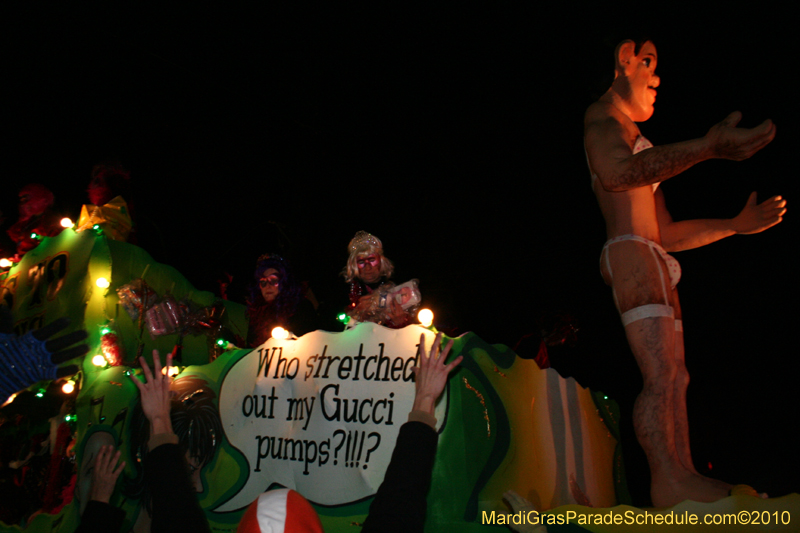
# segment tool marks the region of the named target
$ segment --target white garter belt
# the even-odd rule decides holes
[[[681,269],[677,260],[671,256],[657,243],[639,236],[631,234],[625,234],[611,239],[604,244],[603,251],[604,253],[611,244],[624,241],[632,241],[639,242],[648,246],[659,267],[659,271],[664,297],[664,304],[649,304],[637,307],[621,314],[622,321],[624,326],[641,319],[655,317],[663,317],[674,318],[674,310],[669,304],[669,292],[661,263],[657,261],[656,252],[662,258],[667,267],[671,290],[675,288],[681,277]],[[613,274],[608,253],[605,253],[605,262],[609,275],[613,280]],[[675,327],[677,331],[682,331],[682,325],[676,321]],[[616,303],[616,294],[614,296]]]

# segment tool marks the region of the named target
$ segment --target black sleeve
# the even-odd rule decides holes
[[[427,507],[427,494],[429,490],[438,441],[438,435],[434,429],[421,422],[408,422],[401,426],[395,447],[383,482],[378,490],[362,529],[362,533],[389,532],[416,533],[424,530]]]
[[[211,532],[204,511],[200,506],[188,472],[188,464],[179,446],[175,444],[163,444],[155,448],[148,454],[144,466],[152,498],[152,533],[180,533]]]
[[[78,527],[75,533],[119,533],[126,514],[122,510],[107,503],[91,500],[87,504]]]

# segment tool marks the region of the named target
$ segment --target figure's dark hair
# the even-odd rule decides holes
[[[250,285],[247,301],[249,317],[267,314],[279,321],[285,321],[293,316],[302,297],[302,287],[296,278],[287,260],[275,254],[266,254],[259,257],[254,274],[254,280]],[[271,304],[265,302],[260,289],[259,282],[264,272],[271,268],[275,269],[279,277],[279,294]]]
[[[652,42],[652,40],[649,36],[645,35],[639,35],[636,39],[632,39],[635,45],[634,51],[634,55],[638,55],[641,49],[646,42]]]

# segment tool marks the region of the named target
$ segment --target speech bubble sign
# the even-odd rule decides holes
[[[312,502],[327,506],[342,505],[374,495],[383,479],[400,427],[406,421],[414,399],[413,373],[421,334],[426,335],[426,346],[432,346],[435,334],[417,325],[395,331],[369,322],[341,333],[313,332],[295,340],[270,340],[243,357],[230,368],[220,387],[219,410],[227,439],[248,461],[248,478],[240,490],[214,511],[219,512],[233,511],[248,505],[274,482],[295,490]],[[448,403],[444,400],[437,405],[437,420],[444,420]]]

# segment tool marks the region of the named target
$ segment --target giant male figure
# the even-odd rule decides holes
[[[654,147],[641,135],[636,123],[648,120],[653,114],[659,78],[655,73],[657,62],[656,46],[650,41],[636,43],[627,39],[615,49],[615,77],[610,89],[586,111],[584,140],[594,191],[606,222],[608,240],[601,253],[601,273],[612,291],[632,351],[643,376],[644,386],[634,405],[634,425],[637,437],[647,456],[651,472],[651,495],[654,506],[671,506],[685,499],[706,502],[728,496],[731,485],[699,475],[691,460],[686,404],[686,394],[689,378],[684,362],[682,325],[676,285],[680,277],[680,265],[667,252],[696,248],[735,234],[758,233],[780,222],[786,203],[779,195],[757,205],[755,192],[751,194],[743,210],[733,219],[672,221],[658,183],[675,176],[697,163],[712,158],[745,160],[772,141],[776,128],[769,119],[753,129],[736,128],[741,117],[738,111],[730,115],[701,138],[663,146]]]

